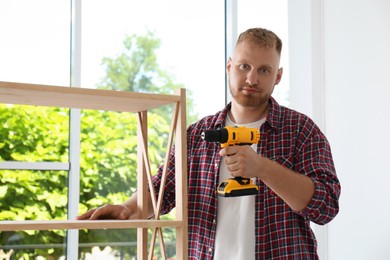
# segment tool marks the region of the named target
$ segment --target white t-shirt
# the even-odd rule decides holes
[[[255,245],[256,241],[255,234],[255,196],[251,195],[250,196],[228,197],[218,197],[217,229],[216,233],[214,259],[217,260],[231,260],[243,259],[248,260],[255,259]],[[252,128],[258,128],[265,122],[265,118],[253,123],[240,125],[238,124],[234,124],[229,117],[227,117],[226,126],[244,126]],[[232,177],[228,171],[223,159],[221,160],[219,182]],[[257,149],[257,144],[253,144],[252,147],[256,152]],[[255,178],[251,179],[255,182]]]

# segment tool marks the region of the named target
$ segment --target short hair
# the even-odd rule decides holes
[[[275,48],[279,54],[280,56],[281,54],[282,46],[282,42],[280,38],[273,32],[269,30],[262,28],[250,28],[239,35],[236,45],[237,46],[240,42],[247,41],[257,44],[260,46],[268,48]]]

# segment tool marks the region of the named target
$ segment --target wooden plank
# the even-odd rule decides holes
[[[182,98],[180,104],[178,114],[178,120],[176,128],[175,152],[176,188],[176,219],[182,222],[183,225],[177,228],[176,229],[176,255],[178,259],[182,259],[184,260],[188,259],[188,216],[187,207],[188,203],[187,196],[187,153],[186,130],[186,93],[184,89],[182,89],[179,91]]]
[[[81,88],[32,84],[8,82],[0,82],[0,103],[31,105],[73,108],[131,112],[137,112],[144,111],[180,101],[180,96],[176,95],[170,95],[154,94],[107,90]]]
[[[150,195],[148,191],[147,174],[147,169],[144,161],[143,150],[145,149],[140,149],[140,147],[144,147],[144,144],[147,143],[147,115],[148,115],[147,111],[143,111],[138,113],[137,136],[138,136],[137,149],[138,158],[137,169],[137,207],[141,210],[142,214],[141,219],[148,219],[149,212],[148,203]],[[148,230],[144,228],[139,227],[137,230],[137,259],[147,259],[148,251]]]
[[[28,230],[41,230],[64,229],[114,229],[137,228],[145,228],[168,227],[179,227],[182,225],[182,221],[172,220],[106,220],[41,220],[26,220],[22,221],[0,221],[0,231]]]

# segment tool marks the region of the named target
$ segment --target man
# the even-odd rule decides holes
[[[326,224],[338,214],[338,201],[340,193],[340,184],[337,178],[329,144],[325,136],[309,117],[280,105],[271,96],[275,86],[281,81],[283,69],[279,67],[282,43],[278,36],[268,30],[260,28],[253,28],[242,33],[239,37],[232,57],[228,60],[227,69],[232,100],[223,110],[212,116],[208,116],[193,124],[187,129],[188,139],[188,203],[189,259],[318,259],[316,248],[316,240],[310,226],[310,221],[320,224]],[[222,128],[229,125],[255,127],[261,130],[261,139],[259,144],[251,146],[231,146],[221,149],[219,144],[205,142],[199,136],[203,130]],[[229,198],[217,196],[216,188],[219,182],[231,176],[239,176],[253,179],[260,189],[255,195]],[[121,205],[106,205],[83,214],[77,219],[93,219],[106,218],[129,219],[138,217],[135,194],[127,201]],[[172,153],[162,209],[163,214],[169,212],[174,206],[174,162]],[[160,185],[161,171],[153,178],[156,191]]]

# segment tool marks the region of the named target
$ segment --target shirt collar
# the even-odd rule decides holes
[[[273,97],[270,97],[269,102],[268,100],[269,105],[268,112],[266,119],[266,123],[272,128],[278,128],[280,124],[282,116],[282,108]],[[222,128],[225,124],[228,112],[231,108],[231,102],[229,102],[225,107],[223,110],[221,110],[217,117],[216,123],[216,127],[218,128]]]
[[[267,122],[271,128],[279,128],[282,121],[282,108],[273,97],[271,97],[268,102],[269,104],[268,112],[266,120],[266,124]]]
[[[223,110],[221,110],[217,117],[216,124],[215,124],[217,128],[221,128],[224,127],[228,112],[231,108],[231,102],[229,102],[225,107]]]

